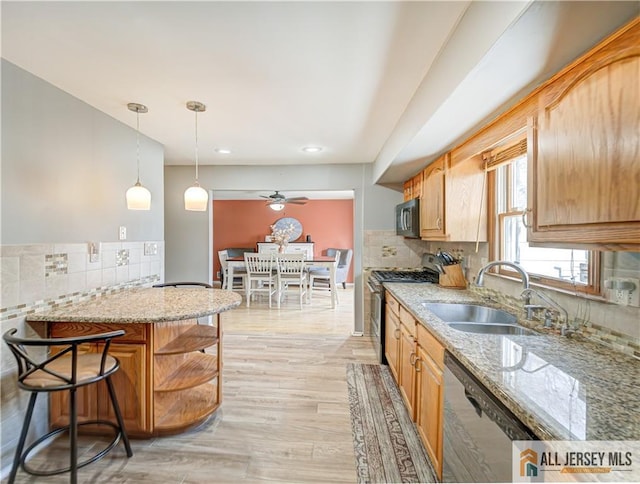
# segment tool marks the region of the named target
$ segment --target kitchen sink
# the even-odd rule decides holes
[[[429,310],[444,322],[449,323],[453,322],[458,323],[476,324],[480,323],[489,324],[514,325],[518,322],[516,316],[504,311],[483,306],[469,304],[451,303],[422,303],[424,307]]]
[[[454,329],[470,333],[512,335],[536,335],[537,333],[517,324],[517,317],[505,311],[477,305],[456,303],[422,303],[422,305]]]
[[[452,328],[461,331],[473,333],[486,334],[513,335],[518,335],[527,336],[536,335],[537,333],[521,326],[504,324],[492,324],[468,322],[449,322],[448,325]]]

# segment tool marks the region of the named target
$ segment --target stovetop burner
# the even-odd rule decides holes
[[[385,270],[374,270],[371,274],[380,282],[405,282],[409,283],[413,282],[426,283],[439,283],[439,277],[438,273],[427,270],[411,271]]]

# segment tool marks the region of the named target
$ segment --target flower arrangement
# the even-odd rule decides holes
[[[293,224],[290,224],[284,227],[279,228],[274,225],[270,226],[272,231],[271,236],[271,241],[279,245],[279,252],[283,252],[288,243],[291,236],[294,232],[295,228]]]

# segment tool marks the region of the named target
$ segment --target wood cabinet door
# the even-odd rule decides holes
[[[385,308],[385,355],[390,370],[397,383],[398,381],[398,361],[400,337],[400,325],[396,315],[391,309],[391,307],[387,304]]]
[[[76,392],[76,399],[77,417],[79,423],[92,420],[96,420],[98,415],[97,398],[97,388],[95,384],[79,388]],[[68,425],[70,416],[69,407],[69,391],[58,391],[49,394],[49,402],[50,424],[52,428]],[[95,344],[86,344],[80,346],[80,352],[96,353],[99,350]],[[52,356],[57,353],[63,348],[52,346],[49,351]]]
[[[147,433],[151,431],[151,413],[153,406],[147,401],[151,393],[147,376],[145,360],[147,355],[146,346],[142,344],[110,344],[109,353],[120,361],[120,369],[111,376],[127,432],[133,434]],[[110,400],[106,383],[102,382],[98,386],[98,414],[101,419],[116,422],[115,414]]]
[[[415,369],[414,364],[415,362],[417,345],[412,331],[403,324],[400,324],[400,336],[399,377],[399,386],[400,392],[404,400],[411,418],[415,420],[415,404],[414,400],[415,394]]]
[[[423,348],[418,347],[418,358],[416,372],[417,385],[416,394],[416,422],[419,434],[436,471],[438,479],[442,478],[443,429],[443,396],[444,392],[442,371],[433,361]]]
[[[412,185],[412,190],[413,198],[420,198],[422,194],[423,172],[420,172],[411,179]]]
[[[412,199],[413,197],[413,190],[412,179],[405,181],[403,185],[403,199],[404,201],[408,201]]]
[[[571,82],[559,80],[560,89],[542,102],[537,116],[530,121],[529,176],[529,208],[533,210],[529,217],[529,242],[558,242],[640,244],[640,29],[635,43],[602,57],[597,56],[577,68],[580,73],[572,75]]]
[[[445,233],[444,204],[445,204],[445,156],[435,161],[424,170],[422,185],[422,192],[420,208],[421,228],[421,237],[426,239],[433,238],[442,238]]]

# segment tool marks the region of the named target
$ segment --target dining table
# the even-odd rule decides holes
[[[329,271],[329,279],[331,298],[331,308],[335,308],[337,300],[336,287],[336,273],[337,261],[335,257],[322,255],[314,255],[313,257],[305,260],[305,265],[309,268],[314,267],[327,268]],[[245,269],[245,264],[244,255],[236,257],[228,258],[227,261],[227,268],[228,274],[224,281],[223,289],[229,290],[230,281],[233,281],[234,274],[234,270],[240,268]]]

